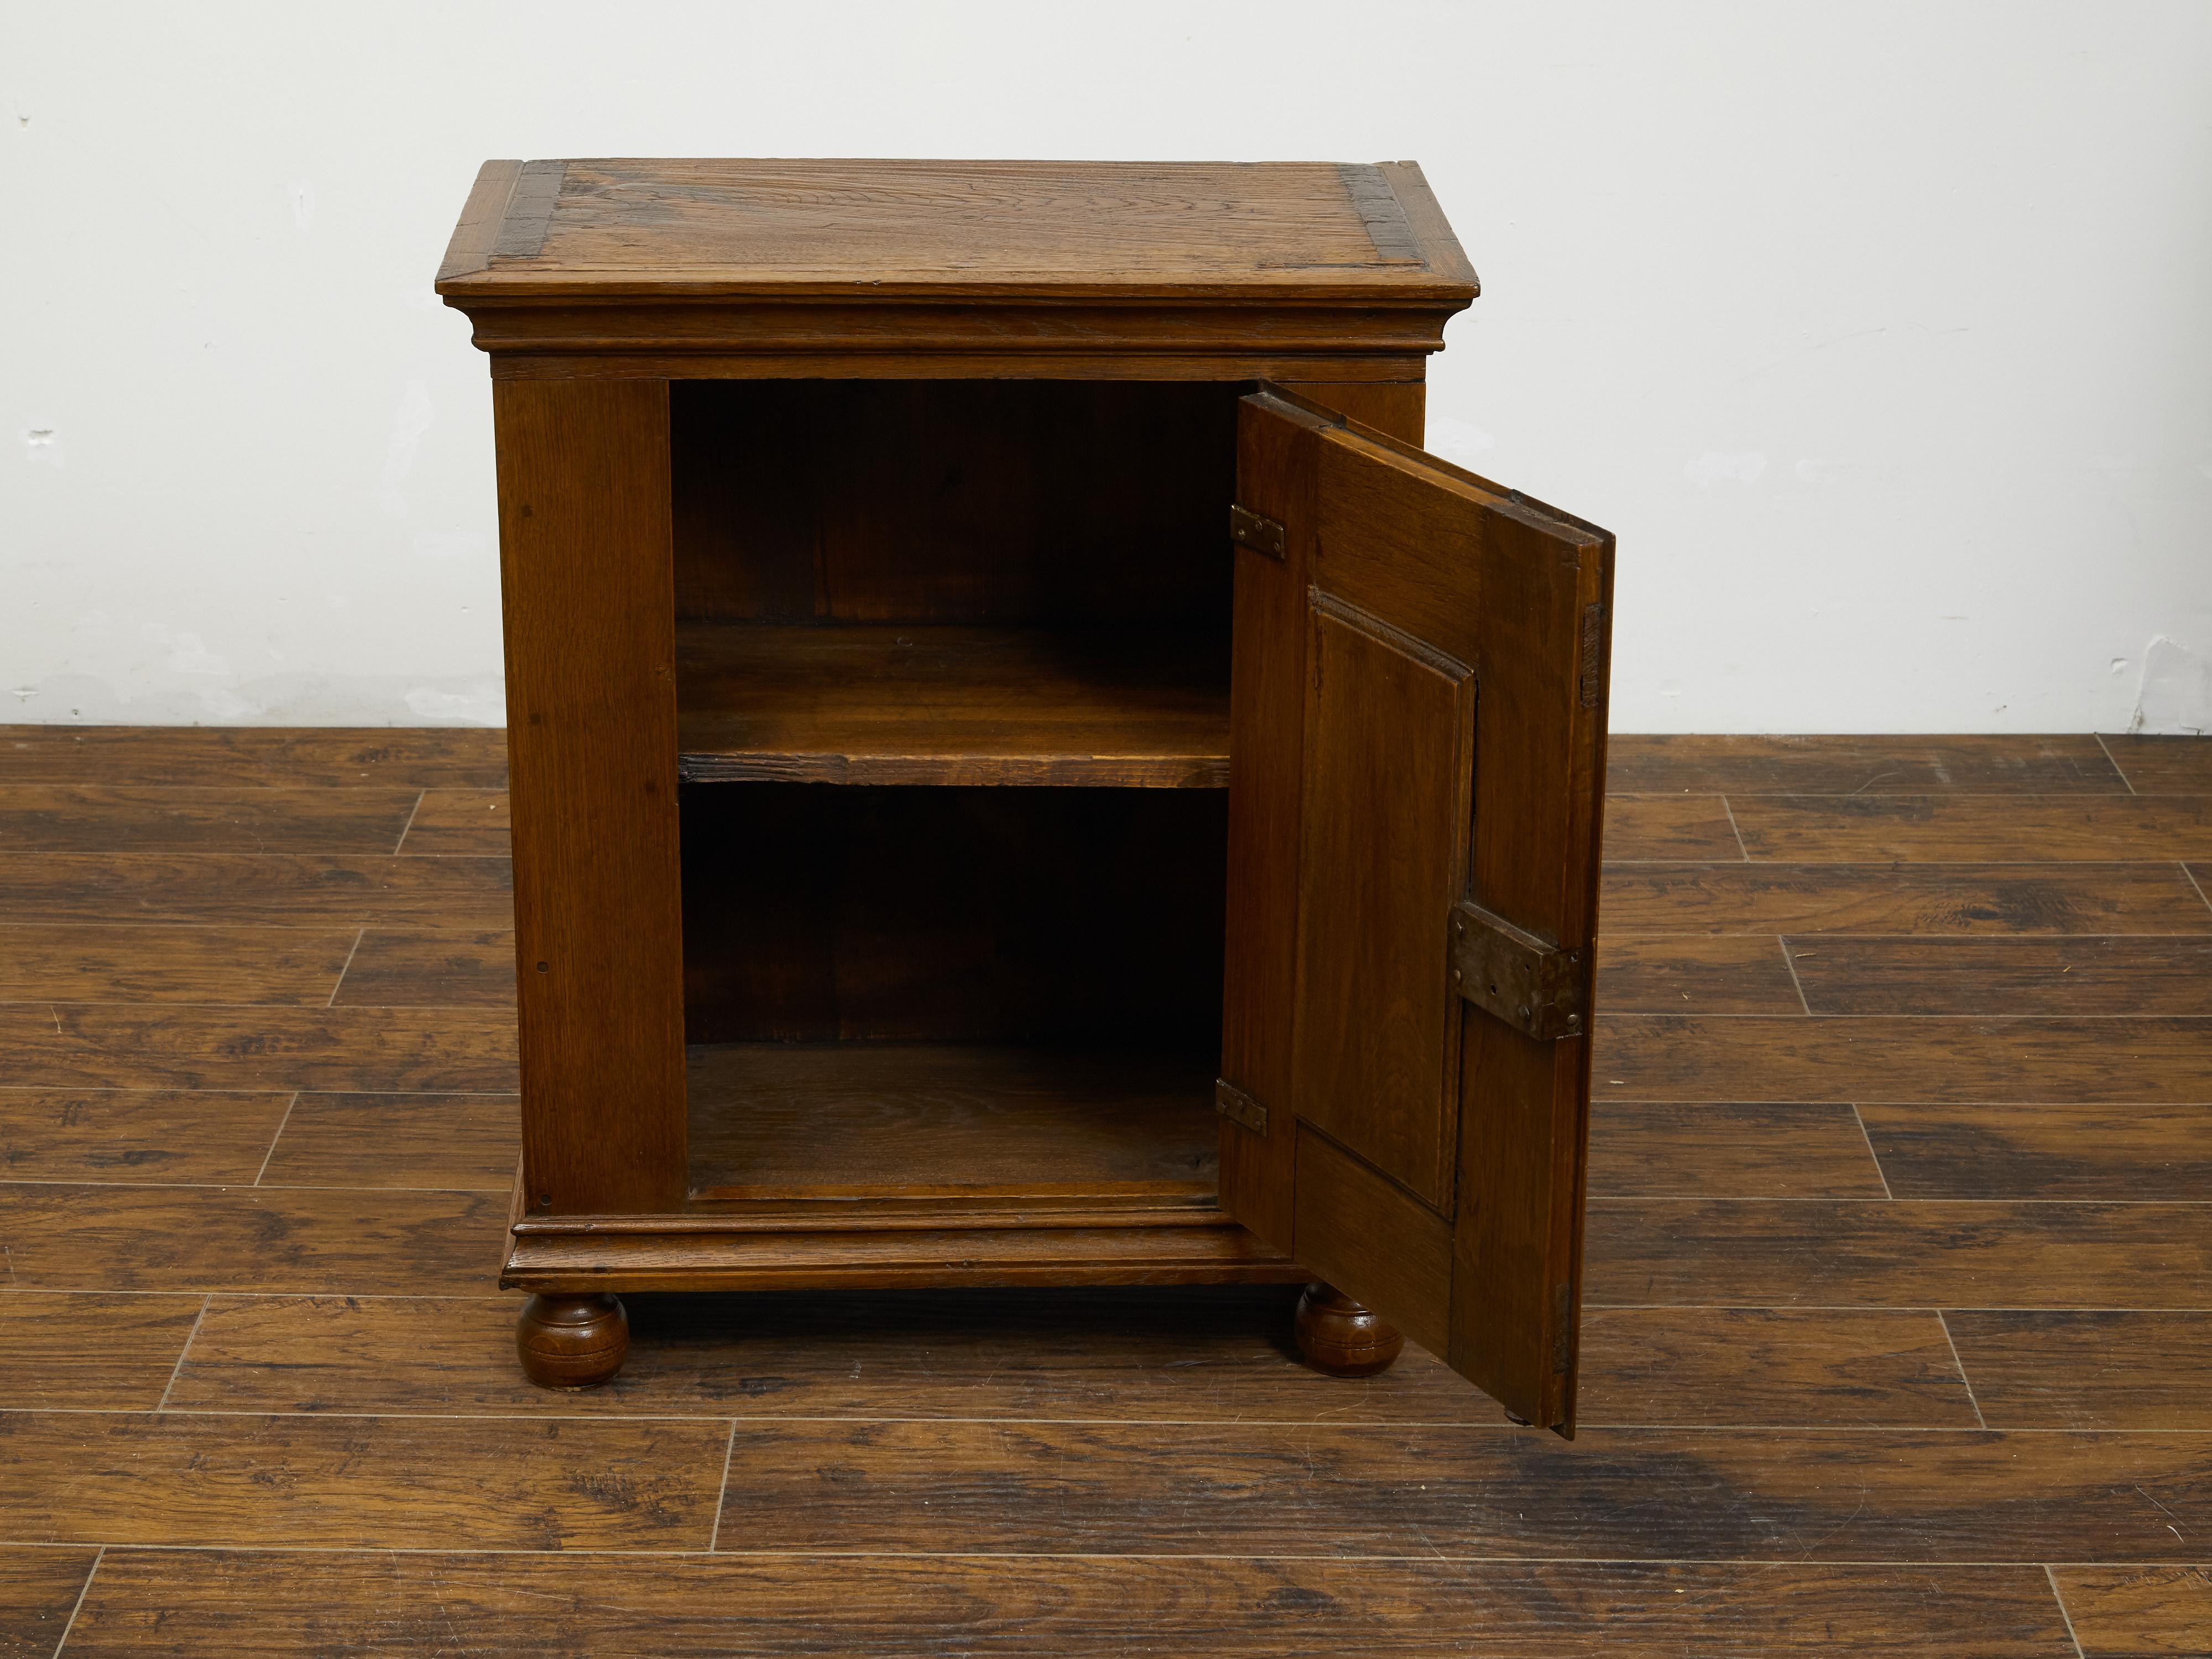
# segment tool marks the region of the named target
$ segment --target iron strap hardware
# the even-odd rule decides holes
[[[1448,964],[1454,989],[1469,1001],[1533,1038],[1553,1040],[1581,1036],[1584,1030],[1586,975],[1583,951],[1558,947],[1473,903],[1462,901],[1452,911]]]
[[[1280,523],[1250,511],[1239,505],[1232,504],[1230,510],[1230,534],[1232,541],[1279,561],[1285,557],[1285,531]]]
[[[1218,1079],[1215,1085],[1216,1110],[1248,1129],[1264,1136],[1267,1131],[1267,1109],[1249,1094],[1223,1079]]]

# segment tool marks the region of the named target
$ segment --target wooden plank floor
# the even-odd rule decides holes
[[[1285,1297],[1273,1290],[633,1300],[633,1358],[617,1385],[581,1397],[532,1390],[511,1357],[512,1299],[493,1287],[516,1131],[500,733],[15,729],[0,737],[0,1654],[1127,1655],[2128,1656],[2212,1654],[2212,740],[1966,738],[1615,739],[1601,954],[1583,1435],[1572,1444],[1521,1428],[1423,1353],[1365,1382],[1321,1379],[1287,1356]]]

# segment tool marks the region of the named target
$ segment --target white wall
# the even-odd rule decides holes
[[[1614,723],[1622,731],[2120,730],[2212,726],[2212,5],[2179,3],[1641,4],[847,4],[629,3],[106,4],[76,0],[0,15],[0,721],[495,722],[501,719],[487,366],[429,282],[477,164],[487,156],[851,155],[1420,159],[1486,283],[1432,369],[1432,440],[1439,451],[1614,528],[1620,538]]]

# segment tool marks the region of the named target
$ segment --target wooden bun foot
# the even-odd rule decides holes
[[[551,1389],[582,1389],[606,1382],[616,1376],[626,1358],[629,1340],[627,1316],[618,1298],[608,1294],[556,1294],[531,1295],[522,1306],[516,1328],[516,1347],[525,1372],[534,1383]]]
[[[1343,1376],[1368,1376],[1385,1370],[1398,1357],[1405,1342],[1401,1334],[1360,1304],[1329,1285],[1316,1282],[1307,1285],[1298,1301],[1294,1328],[1296,1344],[1309,1363],[1327,1374]]]

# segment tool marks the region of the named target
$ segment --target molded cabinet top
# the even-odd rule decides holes
[[[1415,164],[1216,163],[741,160],[573,160],[486,162],[440,270],[438,289],[465,307],[479,299],[717,296],[1347,302],[1462,307],[1479,292],[1476,276]]]

